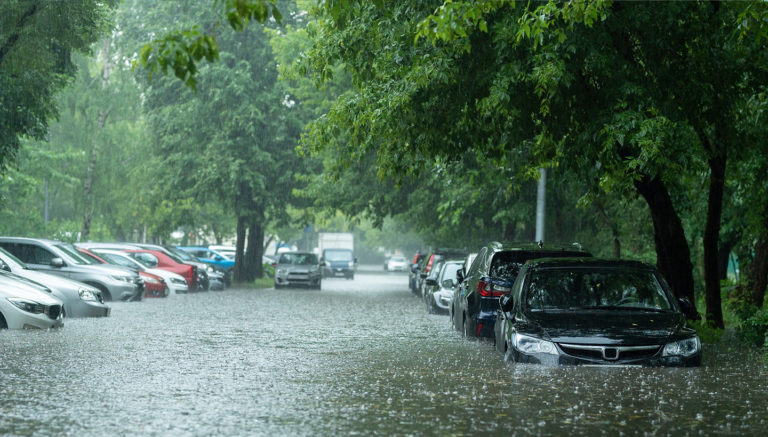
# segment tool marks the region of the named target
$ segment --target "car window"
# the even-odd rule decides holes
[[[14,255],[2,248],[0,248],[0,253],[12,263],[19,264],[17,265],[23,269],[28,269],[28,268],[24,263],[24,262],[19,259]]]
[[[150,266],[155,266],[159,265],[159,260],[154,254],[142,252],[134,252],[129,254],[131,257],[138,260],[144,264]]]
[[[353,261],[353,255],[351,251],[347,250],[331,250],[329,249],[324,251],[324,256],[327,261]]]
[[[480,263],[481,264],[483,259],[484,259],[487,252],[487,248],[482,248],[481,250],[475,258],[472,263],[468,271],[467,276],[471,276],[475,274],[480,267]]]
[[[44,265],[51,265],[51,259],[58,257],[48,250],[38,246],[30,245],[24,245],[24,250],[22,253],[25,255],[29,254],[30,258],[29,262],[33,264]]]
[[[99,255],[111,264],[123,266],[135,269],[137,268],[137,264],[130,259],[122,256],[108,253],[99,253]]]
[[[451,279],[455,281],[456,279],[456,275],[457,271],[463,267],[461,263],[456,263],[450,262],[452,263],[446,263],[443,268],[441,273],[440,280],[441,282],[447,279]]]
[[[74,263],[80,265],[86,265],[93,264],[91,261],[78,252],[76,248],[70,244],[64,243],[54,244],[54,247],[61,251],[71,258]]]
[[[543,269],[531,271],[525,300],[529,310],[569,310],[611,308],[671,310],[672,306],[656,276],[651,272],[614,269]]]

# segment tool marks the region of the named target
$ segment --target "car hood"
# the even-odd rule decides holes
[[[681,313],[671,312],[659,313],[655,312],[615,311],[600,310],[576,313],[571,312],[541,313],[532,316],[530,320],[538,329],[540,335],[557,343],[596,344],[634,344],[638,345],[649,344],[657,344],[673,337],[678,337],[684,329],[685,318]]]
[[[61,301],[46,292],[41,288],[35,286],[28,282],[23,282],[19,280],[15,279],[8,275],[0,274],[0,296],[7,298],[15,297],[28,299],[46,305],[61,304]]]
[[[82,265],[76,266],[86,272],[94,271],[90,269],[94,269],[102,273],[117,276],[129,276],[133,277],[138,276],[137,271],[131,269],[113,265]]]
[[[83,283],[58,276],[53,275],[28,269],[24,269],[13,272],[17,275],[38,283],[55,291],[72,291],[77,292],[80,288],[84,288],[93,290],[95,288]]]

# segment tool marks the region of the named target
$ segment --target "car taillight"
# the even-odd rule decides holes
[[[434,255],[432,255],[429,259],[429,260],[425,269],[425,273],[429,273],[433,264],[434,259]]]
[[[512,290],[508,287],[495,284],[489,281],[480,280],[477,285],[477,290],[480,295],[486,297],[501,297]]]
[[[418,261],[419,255],[418,251],[414,256],[412,263],[412,264],[416,264]]]

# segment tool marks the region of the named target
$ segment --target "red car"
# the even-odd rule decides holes
[[[122,251],[132,257],[151,267],[162,269],[176,273],[184,277],[188,284],[188,291],[193,292],[197,290],[197,267],[192,265],[181,263],[162,252],[153,250],[134,249]]]
[[[145,284],[145,290],[144,297],[167,297],[169,294],[169,289],[163,278],[157,275],[144,271],[139,270],[138,272]],[[78,248],[79,252],[88,258],[103,264],[114,264],[104,259],[98,255],[86,249]],[[120,264],[115,264],[116,265],[122,265]]]

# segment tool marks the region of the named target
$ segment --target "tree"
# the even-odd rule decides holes
[[[9,0],[0,5],[0,172],[4,171],[17,154],[22,136],[40,139],[45,137],[50,120],[56,118],[58,113],[54,98],[55,94],[69,84],[76,71],[71,56],[73,52],[88,52],[92,43],[107,31],[111,13],[118,1],[75,0],[66,2],[50,2],[35,0]]]

